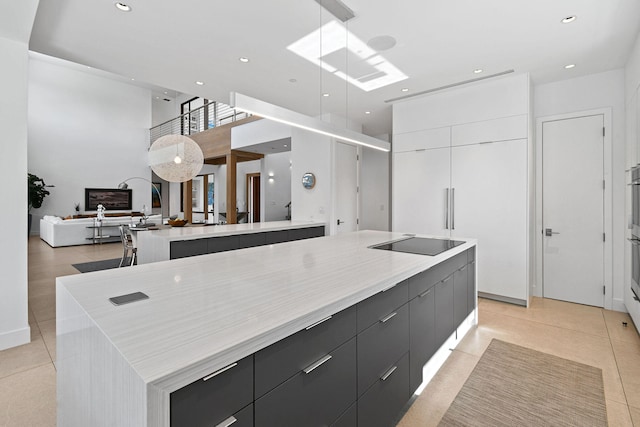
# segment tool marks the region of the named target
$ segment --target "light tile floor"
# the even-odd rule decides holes
[[[397,427],[436,426],[473,369],[492,338],[499,339],[601,368],[603,372],[607,408],[610,426],[640,426],[640,338],[627,314],[546,299],[534,298],[530,308],[525,308],[483,299],[479,300],[479,326],[471,331],[453,352],[446,363],[400,421]],[[56,426],[55,369],[55,277],[78,273],[70,264],[121,257],[121,246],[117,244],[91,245],[53,249],[36,237],[30,237],[29,242],[29,321],[32,333],[32,343],[0,352],[0,426],[32,427]],[[628,323],[627,328],[622,325],[623,321]]]

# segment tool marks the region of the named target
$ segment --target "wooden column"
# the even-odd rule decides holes
[[[183,200],[184,218],[191,223],[192,221],[192,210],[193,206],[192,193],[192,179],[183,183],[184,187],[183,192]]]
[[[233,152],[228,153],[226,156],[226,220],[228,224],[237,224],[237,192],[236,194],[237,188],[237,170],[236,166],[237,160],[237,155]]]
[[[207,222],[208,218],[208,175],[204,174],[206,175],[203,175],[203,201],[204,209],[203,207],[204,215],[204,221]]]

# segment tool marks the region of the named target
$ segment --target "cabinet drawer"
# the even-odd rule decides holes
[[[213,373],[172,393],[170,397],[170,411],[171,427],[192,427],[216,425],[225,420],[253,401],[253,354],[237,362]]]
[[[325,426],[330,425],[338,419],[356,400],[356,339],[353,338],[329,354],[330,358],[312,370],[313,366],[322,361],[322,359],[307,367],[307,372],[301,371],[281,385],[255,401],[255,427],[310,426]]]
[[[320,226],[316,227],[311,227],[307,229],[307,236],[310,238],[320,237],[324,237],[325,235],[325,227],[323,226]]]
[[[453,332],[455,330],[454,321],[454,317],[453,302],[454,298],[453,283],[453,275],[451,275],[434,286],[435,294],[435,308],[436,330],[436,342],[438,349],[442,345]]]
[[[466,264],[468,256],[466,251],[456,255],[414,276],[409,279],[409,299],[412,299],[423,293],[428,289],[444,279]]]
[[[206,254],[208,254],[207,239],[194,239],[196,240],[175,241],[170,243],[170,259],[175,259]]]
[[[475,261],[476,255],[475,256],[476,248],[475,246],[467,250],[467,263],[472,263],[470,262]]]
[[[268,347],[255,353],[255,396],[259,397],[280,384],[303,369],[324,356],[348,340],[354,337],[356,332],[356,311],[354,305],[334,315],[329,319],[310,328],[303,330]]]
[[[265,233],[251,233],[247,234],[242,234],[238,235],[238,249],[253,247],[265,245],[266,240]]]
[[[211,427],[253,427],[254,423],[253,404],[251,404],[224,420]]]
[[[238,248],[238,235],[234,236],[224,236],[206,239],[208,240],[208,252],[213,253],[239,249]]]
[[[468,283],[467,281],[468,289],[468,293],[467,295],[468,299],[467,306],[470,314],[476,307],[476,293],[477,295],[476,288],[476,270],[475,259],[469,263],[467,268],[468,272]]]
[[[280,230],[278,231],[265,232],[265,244],[269,245],[270,244],[275,244],[289,241],[289,230]]]
[[[379,318],[377,322],[358,335],[358,396],[362,395],[400,356],[409,350],[409,307],[407,303],[399,308]]]
[[[338,420],[333,424],[332,423],[331,427],[357,427],[357,403],[354,403],[346,412],[342,414]]]
[[[409,384],[409,354],[405,353],[398,361],[391,365],[381,378],[358,400],[358,427],[388,427],[393,426],[400,414],[402,409],[410,399],[411,395]]]
[[[408,301],[408,281],[406,280],[385,291],[380,292],[357,304],[357,321],[358,333],[376,323],[382,318],[392,312],[397,308],[404,304]]]
[[[435,353],[439,347],[436,341],[435,332],[435,288],[432,287],[409,302],[410,329],[410,377],[411,391],[415,391],[422,382],[423,376],[423,367]]]
[[[457,328],[465,319],[470,311],[468,309],[468,272],[470,265],[467,264],[455,271],[453,276],[454,286],[454,304],[453,308],[454,312],[454,327]]]

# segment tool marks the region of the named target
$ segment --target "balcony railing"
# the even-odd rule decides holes
[[[150,131],[150,143],[163,136],[175,134],[190,135],[222,125],[234,122],[249,117],[250,114],[243,112],[239,112],[227,105],[216,101],[212,101],[202,106],[151,128]]]

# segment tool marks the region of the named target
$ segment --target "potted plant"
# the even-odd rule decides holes
[[[28,219],[28,234],[30,234],[32,219],[31,208],[40,208],[42,204],[45,197],[51,193],[45,187],[55,187],[52,185],[46,185],[43,179],[33,174],[28,173],[28,206],[29,210]]]

